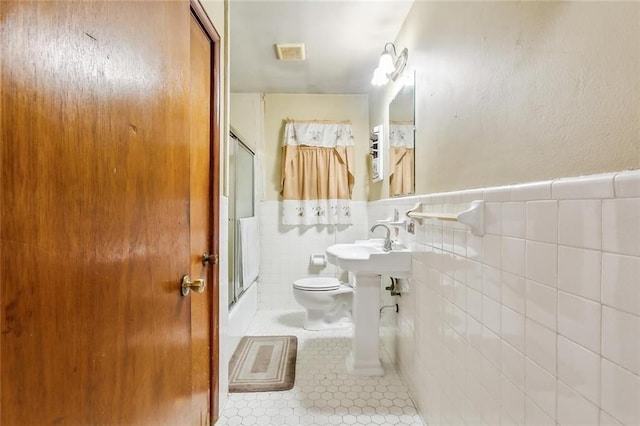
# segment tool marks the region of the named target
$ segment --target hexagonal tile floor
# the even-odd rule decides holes
[[[381,345],[381,357],[386,374],[381,377],[359,377],[346,374],[345,359],[351,347],[351,330],[311,332],[302,329],[303,312],[259,311],[246,334],[253,335],[274,335],[289,334],[298,336],[298,350],[295,385],[292,390],[279,392],[231,393],[216,425],[269,425],[312,425],[319,426],[338,425],[405,426],[424,425],[403,383]]]

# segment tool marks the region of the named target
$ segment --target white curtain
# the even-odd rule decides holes
[[[352,224],[350,201],[354,182],[353,163],[353,140],[351,123],[335,123],[308,121],[301,122],[287,121],[285,128],[282,155],[282,185],[283,209],[282,224],[287,225]]]

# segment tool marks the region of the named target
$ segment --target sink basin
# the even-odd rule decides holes
[[[328,261],[354,273],[377,275],[384,274],[399,278],[408,277],[411,269],[411,251],[399,244],[394,245],[391,251],[387,252],[383,250],[383,239],[372,239],[368,240],[358,240],[353,243],[347,244],[334,244],[326,249]]]

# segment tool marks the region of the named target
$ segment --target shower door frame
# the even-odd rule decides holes
[[[232,257],[229,267],[229,308],[231,309],[239,300],[248,287],[245,287],[240,273],[241,259],[239,249],[239,219],[249,217],[255,216],[256,210],[256,201],[255,196],[256,192],[255,177],[255,151],[249,147],[235,131],[231,130],[229,133],[231,144],[230,162],[229,166],[233,174],[233,179],[229,186],[229,252]],[[242,173],[237,166],[238,153],[242,150],[246,151],[252,158],[251,165],[251,215],[238,215],[238,191],[239,173]]]

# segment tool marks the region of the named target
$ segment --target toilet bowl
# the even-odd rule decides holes
[[[343,284],[335,278],[323,277],[315,277],[313,278],[305,278],[294,281],[293,286],[293,294],[295,299],[305,310],[305,318],[303,324],[304,329],[315,331],[347,327],[352,326],[352,310],[354,289],[349,285]]]

